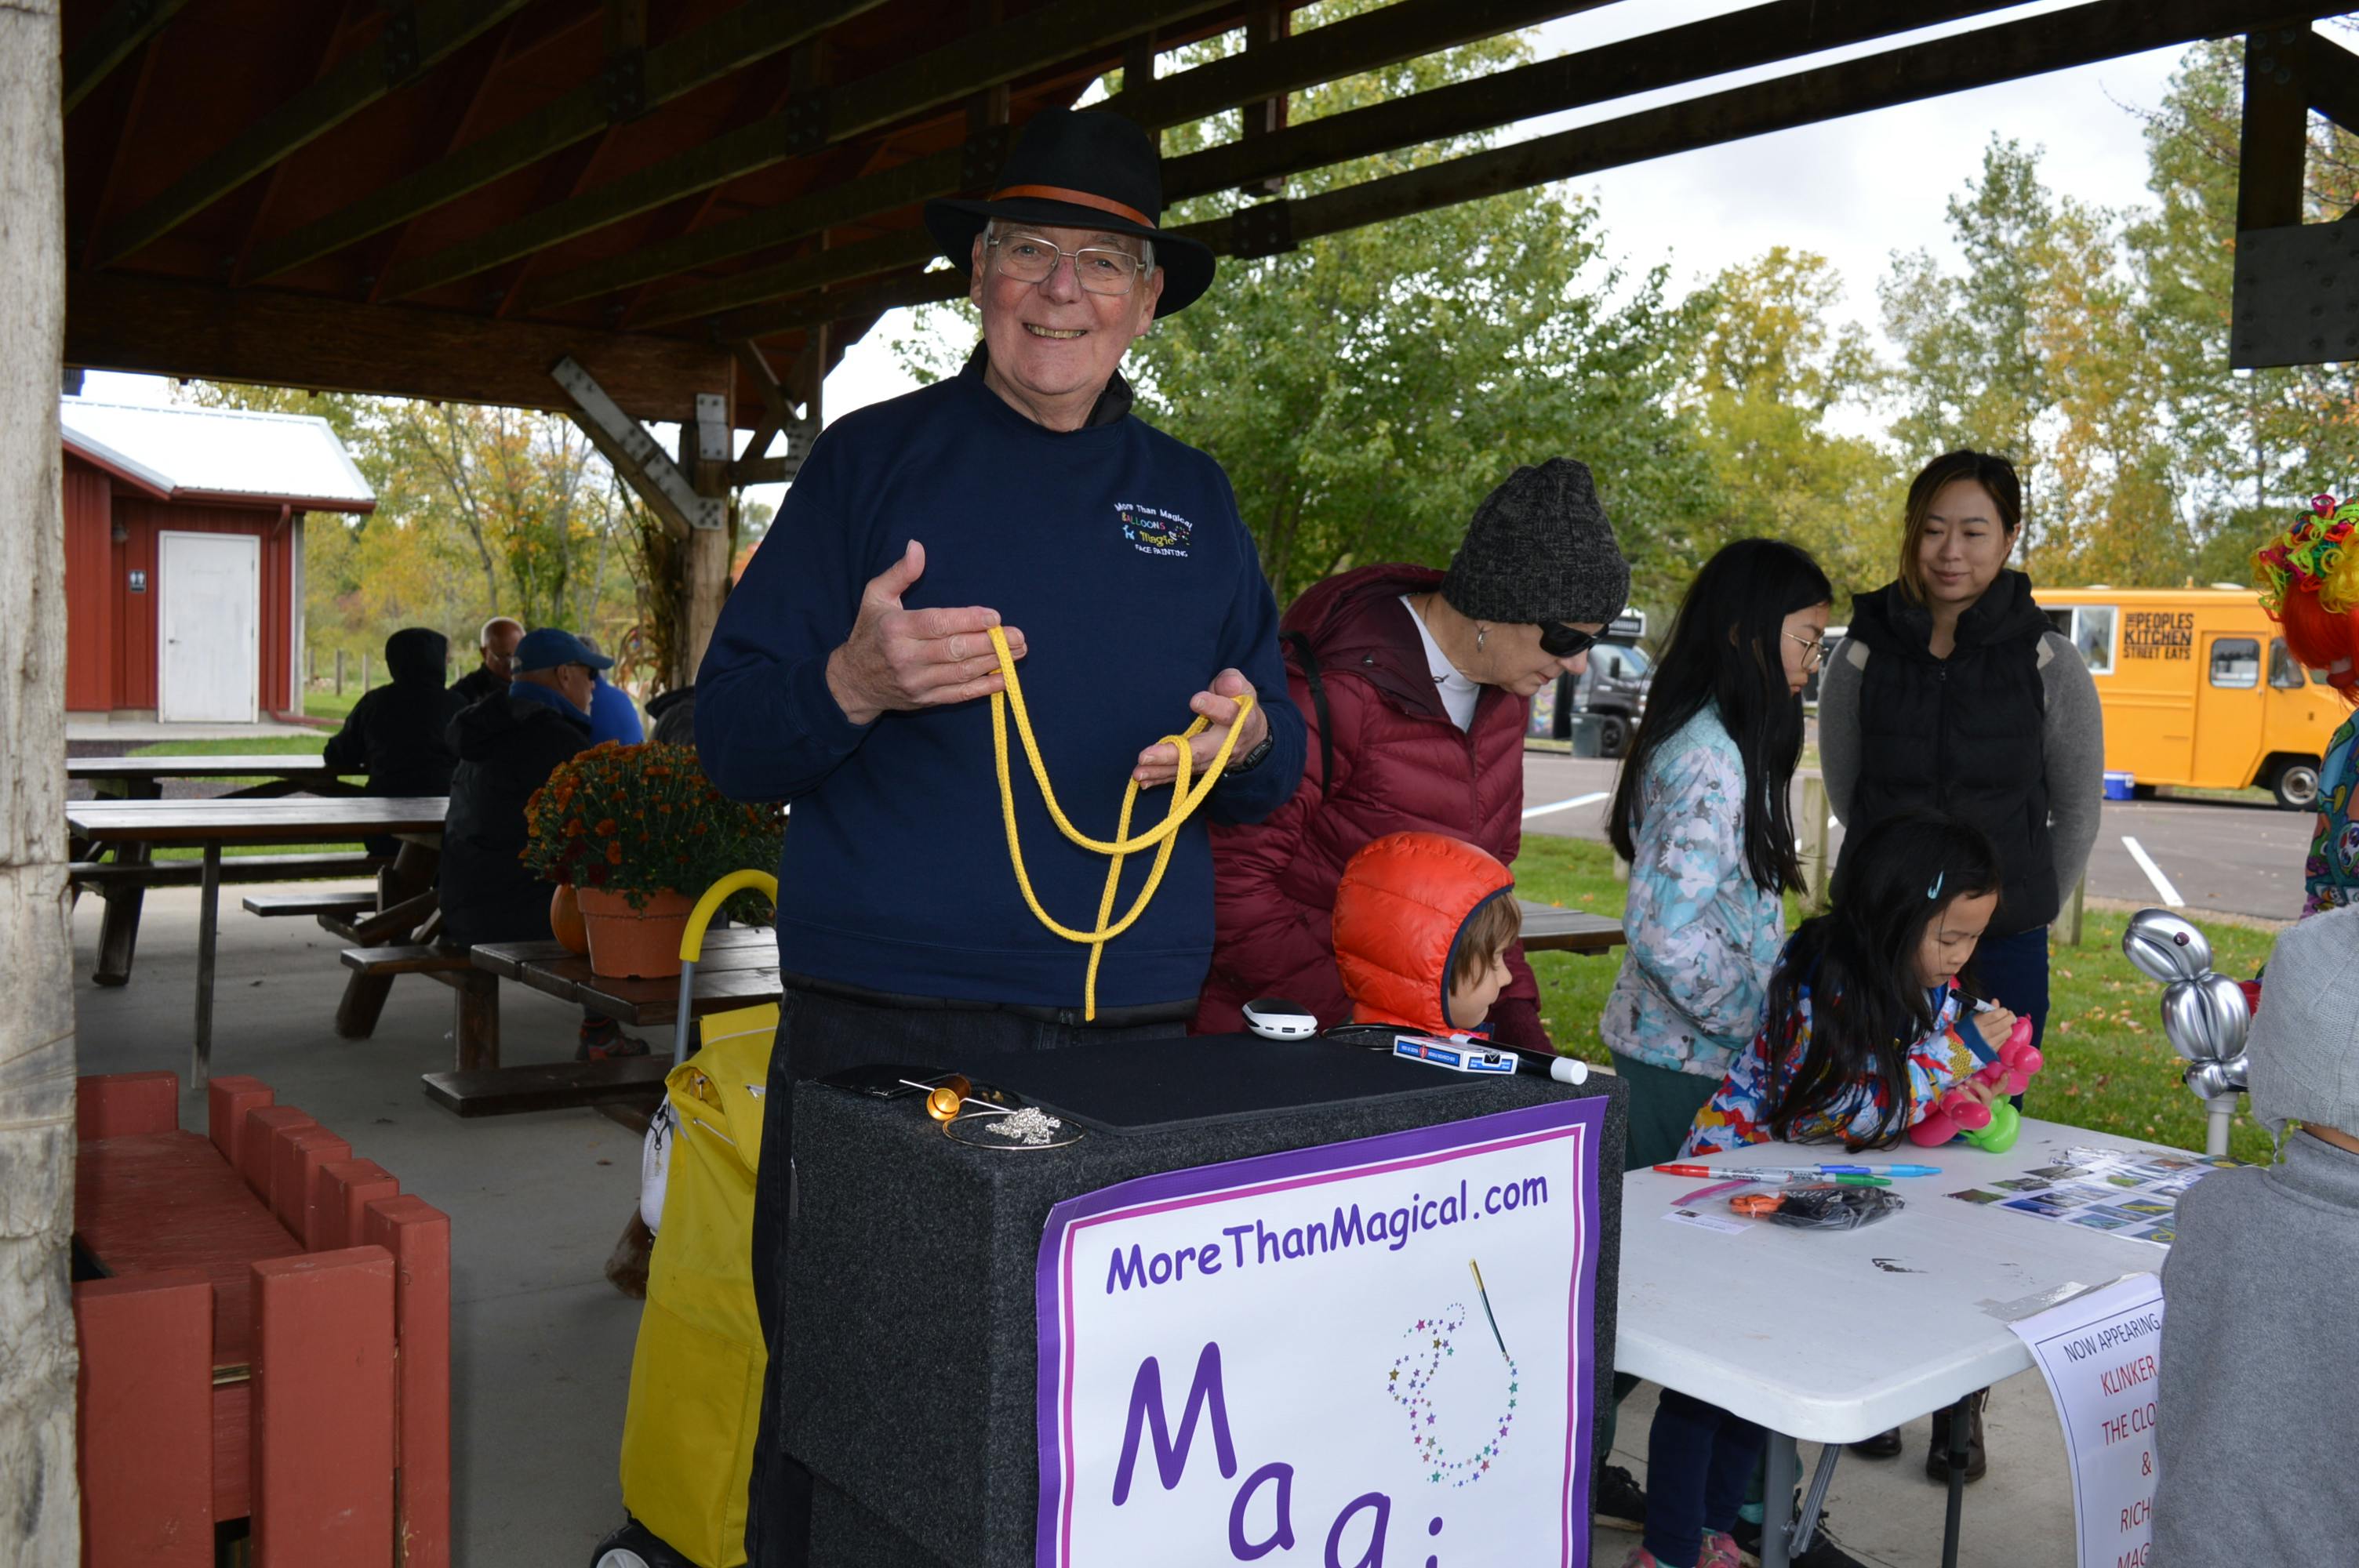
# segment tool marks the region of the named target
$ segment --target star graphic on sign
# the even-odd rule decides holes
[[[1389,1375],[1388,1380],[1397,1382],[1399,1375],[1397,1369],[1394,1369]]]

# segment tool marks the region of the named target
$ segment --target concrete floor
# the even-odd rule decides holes
[[[638,1307],[605,1283],[602,1265],[636,1196],[638,1141],[614,1124],[584,1110],[462,1122],[423,1099],[418,1075],[450,1065],[451,992],[415,978],[398,982],[373,1040],[344,1042],[331,1028],[342,980],[336,941],[308,922],[258,919],[240,910],[224,899],[215,1026],[214,1069],[259,1076],[451,1217],[453,1243],[453,1465],[455,1561],[463,1568],[585,1568],[592,1543],[621,1519],[616,1463]],[[81,1071],[91,1073],[172,1068],[187,1082],[194,979],[196,892],[174,889],[149,895],[132,983],[117,989],[91,986],[101,906],[86,898],[74,921]],[[2060,1432],[2038,1375],[2025,1374],[1996,1390],[1990,1417],[1991,1475],[1967,1492],[1963,1568],[2069,1568],[2072,1531]],[[1878,1568],[1929,1568],[1939,1562],[1943,1492],[1922,1476],[1927,1423],[1915,1423],[1902,1459],[1880,1464],[1845,1456],[1830,1492],[1830,1512],[1844,1546]],[[509,986],[503,993],[505,1056],[511,1063],[571,1055],[576,1015],[550,1000]],[[1625,1407],[1615,1458],[1641,1476],[1654,1390],[1643,1386]],[[1617,1568],[1636,1538],[1601,1528],[1593,1561]],[[202,1099],[186,1097],[182,1125],[203,1126]]]

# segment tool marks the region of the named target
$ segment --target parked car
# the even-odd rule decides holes
[[[1584,673],[1569,680],[1560,676],[1534,696],[1529,735],[1566,741],[1571,737],[1573,714],[1583,713],[1598,716],[1598,752],[1604,757],[1623,756],[1643,712],[1653,671],[1651,657],[1637,644],[1646,631],[1643,612],[1631,611],[1615,620],[1591,650]]]

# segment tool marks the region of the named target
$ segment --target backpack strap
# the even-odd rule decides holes
[[[1322,680],[1321,666],[1308,633],[1298,630],[1281,633],[1281,643],[1292,649],[1306,677],[1319,727],[1321,770],[1320,776],[1322,791],[1332,788],[1333,751],[1331,713]]]

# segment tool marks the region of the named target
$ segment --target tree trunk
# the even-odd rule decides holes
[[[0,618],[0,952],[5,952],[15,1004],[0,1012],[0,1564],[71,1564],[80,1555],[74,1413],[76,1352],[68,1274],[74,1148],[73,1002],[64,856],[63,664],[65,648],[59,405],[64,307],[59,13],[57,0],[11,0],[0,8],[0,576],[16,586],[15,614]]]

